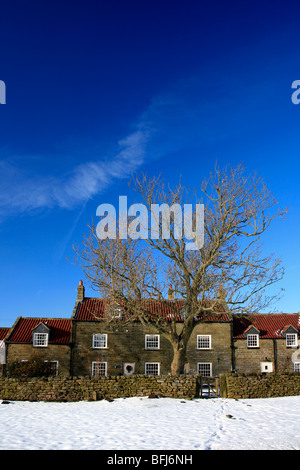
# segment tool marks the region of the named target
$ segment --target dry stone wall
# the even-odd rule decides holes
[[[71,401],[90,400],[111,399],[124,397],[145,396],[162,396],[167,397],[191,399],[199,396],[198,381],[198,376],[183,376],[171,377],[135,375],[136,376],[113,376],[93,378],[81,377],[68,377],[61,378],[55,377],[22,379],[16,378],[0,378],[0,399],[4,400],[19,401]]]
[[[59,377],[29,378],[25,379],[5,377],[0,378],[0,400],[21,401],[36,401],[67,402],[71,401],[111,399],[140,396],[156,396],[188,399],[199,398],[199,389],[200,377],[184,375],[176,376],[156,376],[135,375],[131,376],[113,376],[93,378],[83,377]],[[221,374],[219,382],[220,386],[220,397],[236,399],[259,398],[279,397],[300,395],[300,374],[291,373],[289,374],[261,374],[253,375],[231,374]]]
[[[295,396],[300,395],[300,374],[295,373],[281,374],[269,373],[271,374],[257,374],[253,375],[233,374],[222,374],[220,377],[220,396],[226,398],[242,399],[253,398],[267,398],[272,397]]]

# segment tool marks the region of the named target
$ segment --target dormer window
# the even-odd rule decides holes
[[[185,309],[181,309],[180,313],[179,316],[180,314],[180,318],[183,322],[184,321],[186,317],[186,313]]]
[[[297,348],[298,346],[298,333],[297,329],[293,326],[291,325],[287,325],[287,326],[283,328],[282,333],[286,340],[286,347],[289,348]]]
[[[244,335],[246,337],[247,341],[247,348],[259,348],[259,330],[252,325],[245,330]]]
[[[49,339],[49,335],[50,331],[48,327],[45,323],[42,322],[36,326],[33,330],[32,338],[32,342],[34,347],[47,347],[48,345]]]
[[[295,348],[298,346],[298,341],[297,334],[295,333],[287,333],[286,336],[286,347]]]
[[[121,320],[123,317],[123,308],[119,305],[117,303],[113,303],[113,304],[108,305],[106,309],[106,315],[107,315],[109,319],[113,320],[118,319],[116,320]]]
[[[120,307],[116,307],[111,314],[112,319],[113,318],[120,319],[122,318],[122,308]]]
[[[38,347],[47,347],[48,345],[48,333],[34,333],[33,336],[33,346]]]
[[[248,334],[247,337],[247,347],[250,348],[255,348],[259,347],[259,335],[257,334]]]

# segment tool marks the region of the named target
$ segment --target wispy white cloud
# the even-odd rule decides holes
[[[52,208],[72,209],[81,206],[91,199],[109,188],[116,180],[127,179],[131,173],[139,169],[146,161],[163,158],[177,151],[184,151],[189,147],[191,142],[216,139],[215,132],[207,132],[207,121],[211,115],[210,106],[215,110],[215,96],[212,102],[205,103],[202,99],[195,100],[196,92],[199,87],[199,80],[196,79],[174,85],[170,91],[155,97],[136,122],[132,132],[117,143],[116,151],[111,157],[94,157],[89,160],[84,157],[82,163],[73,167],[63,174],[50,174],[46,176],[30,170],[22,171],[14,159],[0,161],[0,219],[10,214],[25,213],[39,209]],[[211,125],[211,129],[215,129],[215,125]],[[68,154],[68,161],[71,161]]]
[[[38,209],[59,207],[60,208],[71,209],[83,204],[106,189],[117,179],[128,178],[132,171],[136,170],[143,164],[145,157],[145,150],[149,134],[145,129],[138,129],[119,142],[117,151],[113,157],[86,162],[74,167],[66,174],[58,176],[43,176],[20,170],[14,162],[6,160],[0,161],[0,214],[2,218],[9,214],[24,213]]]

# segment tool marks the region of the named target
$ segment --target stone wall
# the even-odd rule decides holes
[[[4,400],[19,401],[70,401],[91,400],[110,399],[126,397],[157,395],[167,397],[191,399],[199,396],[198,381],[198,376],[179,376],[175,377],[167,376],[152,376],[136,375],[134,376],[113,376],[93,378],[81,377],[56,377],[24,379],[12,378],[0,378],[0,399]]]
[[[15,401],[51,401],[55,402],[108,399],[151,395],[175,398],[190,399],[199,397],[199,376],[193,376],[183,375],[174,377],[170,376],[155,376],[135,375],[133,376],[113,376],[92,378],[84,377],[57,377],[21,379],[4,377],[0,378],[0,399]],[[255,375],[225,374],[220,374],[220,397],[225,398],[238,399],[280,397],[300,395],[300,374],[291,373],[289,374],[259,374]]]
[[[271,373],[269,374],[243,375],[244,374],[220,374],[220,396],[224,398],[232,398],[237,399],[279,397],[300,395],[300,374],[295,373],[281,374],[282,373],[276,374]]]

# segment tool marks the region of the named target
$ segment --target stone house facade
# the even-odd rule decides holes
[[[163,375],[170,373],[173,354],[173,350],[169,341],[152,329],[142,325],[139,321],[126,323],[121,320],[113,323],[110,331],[102,320],[105,316],[106,304],[103,299],[85,298],[84,287],[81,283],[78,287],[78,295],[72,317],[72,375],[76,376],[101,374],[110,375],[150,374]],[[184,370],[189,374],[214,375],[231,371],[231,322],[224,310],[224,314],[210,316],[205,322],[199,321],[194,328],[187,347],[187,362]],[[173,314],[173,310],[169,306],[169,302],[174,304],[175,300],[169,298],[167,303],[149,299],[147,308],[154,313],[159,310],[161,315],[167,317]],[[175,309],[180,311],[182,302],[175,303]],[[118,307],[113,313],[117,316],[123,314]],[[178,328],[182,328],[182,323],[178,320]]]
[[[122,321],[118,323],[110,330],[106,329],[101,320],[94,319],[92,314],[84,315],[83,306],[91,311],[95,311],[92,305],[96,303],[99,307],[100,300],[86,299],[84,303],[80,304],[72,320],[73,347],[72,354],[72,375],[78,376],[85,375],[94,375],[101,369],[106,375],[123,375],[155,373],[163,376],[170,372],[173,352],[170,342],[154,330],[144,326],[139,321],[122,325]],[[187,355],[186,372],[191,374],[204,373],[217,375],[223,371],[231,372],[231,326],[226,314],[219,319],[217,316],[195,326],[187,347]]]
[[[54,375],[66,376],[70,376],[70,372],[71,346],[70,342],[71,330],[71,319],[41,318],[36,318],[18,317],[15,323],[6,336],[4,340],[6,347],[6,364],[8,365],[16,361],[27,361],[38,358],[51,363],[51,367]]]
[[[299,314],[255,314],[247,316],[239,315],[233,315],[233,333],[232,340],[233,362],[232,367],[233,371],[246,374],[256,373],[281,372],[300,372],[300,358],[299,341],[300,319]]]
[[[84,285],[80,282],[77,292],[77,298],[71,317],[59,319],[51,318],[29,318],[19,317],[11,329],[3,329],[3,343],[5,347],[5,361],[8,365],[14,361],[25,361],[37,357],[52,363],[54,376],[95,376],[104,375],[108,376],[142,374],[149,375],[167,375],[170,371],[173,353],[170,343],[161,335],[138,322],[114,322],[110,328],[102,321],[105,310],[105,303],[103,299],[85,297]],[[190,375],[217,376],[222,373],[236,372],[241,373],[300,372],[300,355],[298,343],[299,339],[300,323],[298,314],[280,314],[232,315],[224,310],[224,313],[210,316],[204,321],[197,322],[190,338],[187,349],[187,362],[185,366],[185,373]],[[153,299],[151,306],[156,309],[166,309],[164,313],[168,314],[168,302],[161,304]],[[116,308],[115,315],[121,315],[120,309]],[[183,325],[178,320],[178,329]]]

